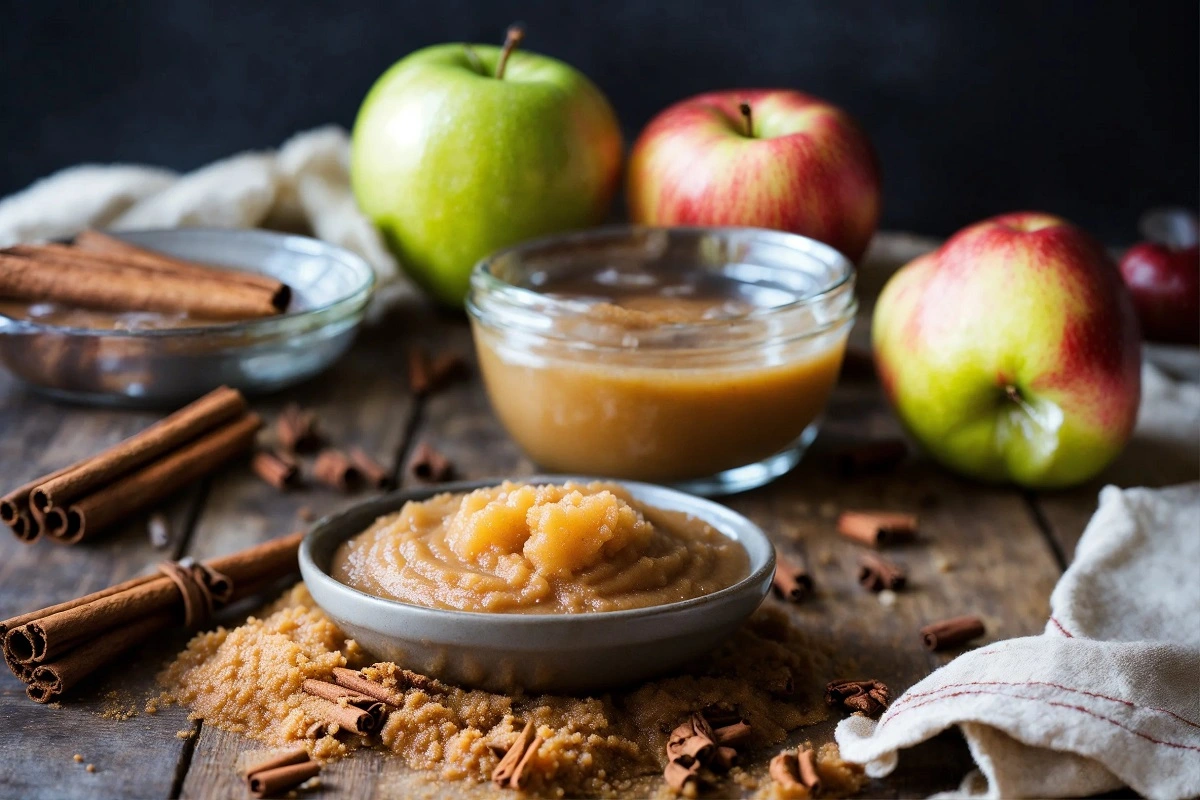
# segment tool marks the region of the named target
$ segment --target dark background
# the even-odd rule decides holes
[[[189,169],[241,149],[274,146],[296,131],[331,121],[349,126],[368,87],[387,66],[414,48],[447,40],[499,41],[513,19],[527,23],[527,47],[567,60],[587,73],[612,99],[629,141],[660,108],[697,91],[752,85],[797,87],[841,104],[858,118],[880,151],[885,183],[884,226],[942,235],[985,216],[1022,207],[1062,213],[1112,243],[1131,241],[1138,212],[1157,204],[1197,205],[1200,98],[1198,87],[1198,4],[1195,0],[1147,2],[1043,2],[767,0],[756,2],[613,0],[598,2],[487,2],[483,0],[382,0],[369,2],[157,0],[127,3],[0,0],[0,194],[7,194],[56,169],[83,161],[135,161]]]

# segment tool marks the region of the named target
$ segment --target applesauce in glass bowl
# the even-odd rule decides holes
[[[467,302],[480,368],[492,406],[510,435],[534,461],[547,470],[664,483],[698,494],[725,494],[760,486],[792,468],[815,437],[821,415],[833,390],[857,307],[853,264],[831,247],[800,235],[752,228],[650,228],[619,226],[553,236],[500,251],[474,267]]]

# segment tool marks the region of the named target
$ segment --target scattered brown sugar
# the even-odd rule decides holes
[[[84,759],[82,755],[77,753],[73,757],[74,762],[78,763],[82,763]]]
[[[105,719],[117,721],[126,721],[137,716],[139,712],[138,703],[115,690],[109,690],[103,697],[104,704],[100,712],[100,716]]]
[[[94,764],[88,763],[85,769],[89,773],[93,773],[97,770]]]
[[[193,730],[181,730],[176,732],[175,736],[179,739],[184,740],[190,739],[193,734]]]
[[[366,675],[395,689],[404,702],[390,712],[377,737],[369,739],[313,725],[319,721],[301,687],[305,678],[330,680],[335,667],[363,668],[372,660],[316,607],[302,583],[256,617],[249,617],[242,626],[198,634],[158,678],[164,690],[159,702],[182,702],[207,724],[251,737],[272,747],[305,745],[316,761],[340,758],[365,745],[380,746],[429,777],[485,782],[518,733],[530,721],[543,741],[528,768],[532,774],[525,789],[533,794],[604,795],[633,791],[642,796],[659,791],[667,736],[690,713],[713,706],[736,710],[752,727],[747,753],[777,745],[793,730],[826,718],[822,689],[834,666],[829,644],[792,626],[778,609],[761,609],[731,639],[689,670],[627,690],[595,697],[505,695],[434,684],[417,689],[389,664],[366,669]],[[792,695],[782,698],[763,685],[762,674],[790,674],[796,687]],[[732,771],[730,778],[739,783],[753,779]]]

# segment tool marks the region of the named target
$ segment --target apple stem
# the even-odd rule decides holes
[[[1022,398],[1020,393],[1016,386],[1009,384],[1005,386],[1005,393],[1008,399],[1013,402],[1018,404],[1022,403]]]
[[[754,138],[752,111],[749,103],[744,102],[739,105],[739,110],[743,117],[745,122],[745,135],[750,138]]]
[[[497,64],[495,74],[495,78],[499,80],[503,79],[507,63],[511,54],[519,45],[523,39],[524,35],[524,29],[519,25],[515,24],[509,26],[506,32],[506,39]]]

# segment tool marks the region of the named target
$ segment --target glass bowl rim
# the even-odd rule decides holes
[[[773,316],[782,316],[798,309],[806,308],[828,298],[856,280],[856,268],[849,259],[833,247],[813,238],[790,232],[746,226],[653,226],[626,224],[614,224],[538,237],[492,252],[476,263],[471,272],[467,308],[470,315],[483,322],[483,311],[476,302],[475,293],[481,291],[500,297],[505,304],[516,306],[538,305],[540,309],[555,315],[565,312],[572,317],[580,312],[567,300],[560,300],[532,289],[510,283],[492,273],[489,267],[500,258],[534,252],[552,244],[583,244],[615,238],[620,235],[631,238],[640,234],[648,235],[656,231],[690,236],[715,235],[726,240],[738,236],[751,237],[760,241],[788,246],[838,270],[836,277],[816,291],[781,305],[756,309],[733,316],[662,325],[659,330],[679,331],[712,329]],[[851,311],[858,305],[850,302]]]
[[[346,248],[310,236],[262,229],[236,229],[197,226],[177,228],[151,228],[116,231],[113,235],[136,234],[226,235],[239,238],[273,240],[277,246],[288,249],[290,245],[300,244],[315,255],[320,255],[317,250],[325,250],[324,255],[333,256],[359,273],[360,283],[345,294],[319,306],[294,313],[285,312],[274,316],[183,327],[134,330],[87,328],[16,319],[0,312],[0,331],[0,335],[40,333],[87,338],[159,339],[252,335],[260,338],[286,332],[334,312],[350,312],[365,305],[374,291],[376,280],[374,270],[362,257]]]

